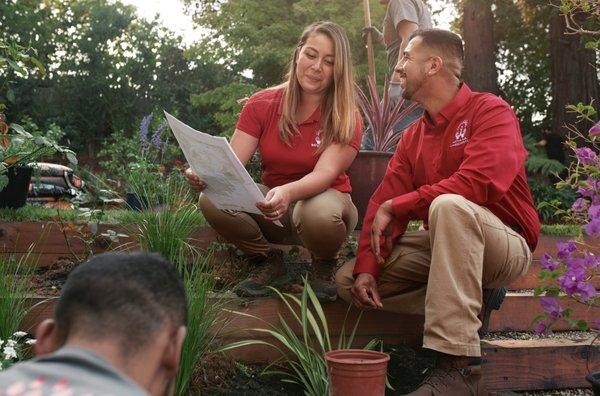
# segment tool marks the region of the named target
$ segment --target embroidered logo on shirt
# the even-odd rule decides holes
[[[464,144],[468,142],[468,139],[466,135],[467,134],[468,120],[463,120],[458,126],[455,133],[454,138],[454,139],[450,145],[450,147],[456,147]]]
[[[322,143],[321,138],[321,131],[320,131],[316,134],[315,139],[315,140],[311,145],[311,147],[317,148],[320,147],[321,143]]]

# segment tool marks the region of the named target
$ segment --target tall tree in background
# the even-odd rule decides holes
[[[589,104],[593,101],[597,104],[600,99],[600,88],[598,84],[598,66],[595,50],[586,47],[584,38],[579,34],[574,34],[568,31],[565,22],[565,17],[556,10],[550,20],[550,49],[552,92],[552,111],[554,116],[552,123],[552,133],[559,136],[564,137],[568,132],[566,124],[576,124],[576,114],[565,111],[567,105],[580,103]],[[584,21],[586,17],[583,13],[578,15]],[[586,126],[581,127],[587,130]]]
[[[498,76],[495,63],[496,59],[496,43],[494,39],[494,16],[492,12],[492,2],[488,0],[462,0],[461,2],[463,16],[462,23],[462,34],[465,45],[465,60],[463,78],[473,90],[485,92],[491,92],[498,95],[500,91],[498,84]]]
[[[500,88],[505,98],[514,108],[521,122],[521,127],[524,133],[530,133],[540,127],[540,123],[550,125],[551,113],[549,104],[551,100],[550,91],[549,32],[549,23],[551,11],[547,5],[537,0],[495,0],[495,18],[494,31],[498,47],[497,58]]]

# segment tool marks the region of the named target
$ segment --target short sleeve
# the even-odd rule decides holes
[[[353,139],[350,143],[350,145],[358,151],[360,151],[362,138],[364,129],[363,125],[363,121],[359,111],[357,110],[355,113],[356,120],[355,123],[355,131]]]
[[[419,24],[419,20],[418,11],[416,6],[412,0],[407,1],[403,0],[392,0],[389,4],[390,10],[390,14],[393,24],[395,30],[401,21],[405,20]]]
[[[254,95],[244,104],[236,125],[236,129],[244,132],[256,138],[260,138],[264,128],[265,121],[264,119],[265,113],[263,106],[260,106],[260,100]]]

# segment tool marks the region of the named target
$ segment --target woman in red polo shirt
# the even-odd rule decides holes
[[[352,66],[349,44],[343,28],[331,22],[318,22],[306,27],[299,41],[290,64],[286,83],[261,91],[253,95],[244,106],[231,141],[232,148],[242,163],[246,164],[259,149],[263,167],[261,188],[266,194],[265,200],[257,205],[263,215],[218,210],[204,195],[200,201],[200,208],[208,222],[220,235],[243,251],[256,268],[236,289],[239,295],[256,297],[270,294],[267,286],[280,284],[285,274],[281,251],[268,248],[270,243],[303,245],[312,253],[311,283],[319,299],[333,301],[337,295],[332,276],[340,247],[357,222],[357,211],[350,198],[351,187],[345,171],[353,161],[359,149],[362,135],[362,121],[356,107]],[[188,169],[188,183],[195,189],[201,191],[207,185]],[[280,220],[285,228],[274,225],[274,220]]]

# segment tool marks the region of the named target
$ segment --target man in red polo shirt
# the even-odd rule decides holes
[[[540,224],[526,180],[524,165],[527,153],[524,147],[517,118],[508,104],[492,94],[472,92],[461,80],[463,49],[460,37],[448,31],[434,29],[414,32],[395,71],[399,75],[405,98],[419,102],[425,110],[425,115],[405,131],[380,185],[371,198],[363,224],[356,261],[347,262],[336,274],[339,295],[361,308],[425,315],[423,346],[437,352],[439,365],[414,395],[478,395],[484,393],[481,371],[479,330],[483,322],[478,316],[482,311],[485,289],[490,295],[527,272],[539,234]],[[426,230],[405,233],[408,221],[422,219]]]

